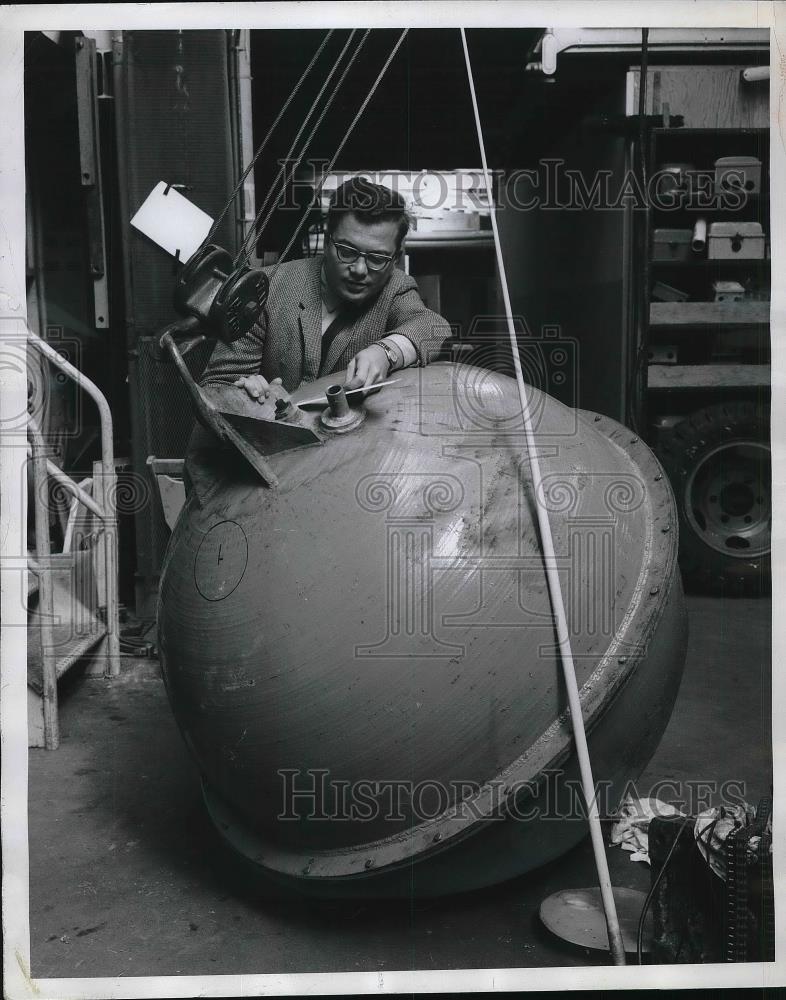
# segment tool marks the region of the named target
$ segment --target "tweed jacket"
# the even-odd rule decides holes
[[[248,334],[231,344],[218,343],[200,380],[202,385],[234,382],[238,377],[261,373],[268,381],[281,376],[285,390],[293,391],[299,384],[345,368],[358,351],[392,333],[403,334],[414,344],[420,364],[424,364],[437,353],[451,333],[450,326],[440,315],[426,308],[419,295],[415,280],[396,269],[375,299],[341,314],[339,327],[322,365],[322,307],[320,293],[320,276],[322,256],[287,262],[264,269],[270,281],[268,301],[259,321]]]

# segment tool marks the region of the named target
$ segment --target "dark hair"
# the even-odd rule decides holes
[[[382,185],[376,184],[357,175],[346,181],[337,188],[331,199],[327,215],[327,233],[333,233],[343,215],[350,214],[365,222],[394,221],[398,224],[398,245],[399,249],[408,231],[410,223],[404,199],[400,194]]]

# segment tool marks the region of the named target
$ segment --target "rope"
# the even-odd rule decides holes
[[[559,647],[581,775],[583,792],[587,805],[590,830],[612,955],[615,965],[625,965],[625,955],[605,852],[585,731],[565,610],[558,573],[551,526],[545,508],[539,501],[542,480],[530,415],[528,396],[523,377],[496,217],[496,213],[465,30],[460,28],[485,181],[489,197],[490,215],[513,361],[521,406],[537,516],[549,593],[556,624]]]
[[[315,189],[315,200],[319,197],[328,175],[332,170],[338,158],[378,87],[408,33],[408,29],[404,29],[379,73],[369,92],[356,113],[345,134],[323,174],[322,180]],[[281,255],[279,263],[283,262],[291,249],[304,222],[311,210],[310,205],[301,218],[289,242]]]
[[[309,74],[334,32],[334,29],[330,29],[323,40],[270,127],[253,157],[241,176],[236,186],[217,219],[213,224],[203,243],[210,243],[252,169],[263,151],[273,132],[280,122],[292,101],[301,88]]]
[[[281,168],[276,176],[234,261],[235,267],[244,256],[248,260],[251,244],[259,239],[275,210],[276,205],[275,198],[261,224],[259,222],[265,207],[274,195],[276,187],[283,176],[284,184],[280,193],[284,191],[289,179],[286,175],[288,166],[298,142],[318,104],[349,47],[356,31],[353,29],[298,131]],[[303,158],[351,68],[368,38],[371,29],[367,29],[348,61],[339,79],[327,100],[301,150],[292,166],[292,176]]]

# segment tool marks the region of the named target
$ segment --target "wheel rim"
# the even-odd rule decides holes
[[[684,503],[687,520],[696,534],[710,547],[726,556],[746,560],[769,554],[771,541],[771,479],[769,446],[757,440],[743,440],[720,445],[703,456],[692,471],[686,483]]]

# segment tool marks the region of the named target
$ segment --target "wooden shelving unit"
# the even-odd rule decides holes
[[[714,173],[715,158],[731,155],[756,155],[762,163],[761,192],[747,193],[743,205],[728,206],[722,198],[705,198],[700,205],[694,199],[673,209],[650,204],[647,210],[648,248],[647,333],[650,355],[646,380],[646,391],[752,388],[769,385],[769,305],[770,259],[709,259],[705,254],[682,261],[653,259],[653,233],[660,228],[691,228],[698,215],[705,217],[708,225],[716,221],[759,221],[769,241],[768,130],[757,128],[655,128],[650,133],[648,156],[650,177],[667,162],[691,163],[696,171]],[[738,302],[715,302],[712,285],[714,280],[739,281],[750,297]],[[656,281],[670,285],[687,296],[685,301],[652,301],[651,294]],[[660,364],[665,350],[675,363]]]
[[[748,63],[655,64],[648,69],[647,111],[658,116],[658,125],[646,134],[642,171],[638,145],[632,144],[629,161],[647,195],[630,209],[633,258],[631,285],[638,349],[630,369],[632,422],[658,454],[673,489],[679,519],[680,565],[686,584],[697,590],[727,594],[764,593],[770,581],[772,509],[769,402],[771,377],[769,332],[771,267],[767,249],[770,234],[769,133],[769,84],[749,81],[744,70],[761,62],[752,52]],[[761,166],[760,191],[716,192],[716,160],[732,157],[756,158]],[[723,249],[724,259],[709,256],[710,230],[713,222],[731,223],[731,238]],[[733,239],[744,222],[759,222],[765,238],[747,246]],[[696,222],[704,217],[707,243],[701,253],[693,250]],[[627,114],[636,115],[638,78],[632,70]],[[685,127],[662,127],[660,123],[678,116]],[[655,234],[656,229],[688,231],[680,233]],[[663,166],[682,164],[665,176]],[[759,258],[745,257],[755,249]]]

